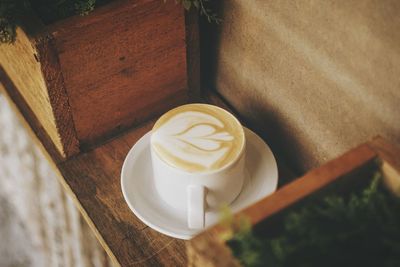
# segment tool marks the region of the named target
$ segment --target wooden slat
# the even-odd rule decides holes
[[[18,37],[15,44],[0,46],[0,65],[3,69],[1,81],[8,84],[7,79],[11,81],[42,126],[62,156],[67,158],[90,148],[131,127],[135,126],[159,115],[171,108],[187,102],[189,91],[197,92],[199,88],[199,65],[197,17],[193,12],[186,14],[182,6],[170,1],[163,3],[157,0],[118,0],[97,8],[87,16],[73,16],[45,26],[35,14],[24,14],[21,25],[17,30]]]
[[[59,165],[66,182],[74,192],[84,212],[91,221],[100,239],[109,252],[114,255],[122,266],[128,266],[139,264],[151,266],[164,264],[178,266],[184,266],[186,261],[183,242],[160,234],[143,224],[131,211],[125,202],[121,191],[120,178],[120,173],[123,161],[129,150],[136,141],[152,128],[152,121],[102,146]]]
[[[187,55],[186,59],[187,63],[187,72],[188,80],[189,94],[190,100],[195,101],[199,101],[201,94],[200,69],[200,48],[199,35],[198,12],[193,7],[190,11],[185,13],[186,35],[186,47]]]
[[[346,176],[363,167],[367,166],[377,158],[378,154],[367,144],[363,144],[339,157],[309,172],[305,175],[278,190],[277,192],[263,199],[235,215],[236,218],[243,216],[249,218],[252,224],[256,225],[268,218],[279,213],[298,202],[332,184],[341,181],[340,177],[346,180]],[[227,230],[225,225],[218,224],[193,238],[188,244],[187,250],[189,259],[190,266],[221,266],[219,255],[224,255],[227,266],[238,266],[238,262],[234,259],[230,250],[220,238],[220,234]],[[214,253],[218,250],[218,254]]]
[[[23,29],[18,26],[17,31],[18,37],[14,45],[0,45],[0,81],[6,86],[8,90],[16,90],[18,87],[18,93],[26,106],[33,111],[36,119],[46,131],[51,140],[62,156],[66,157],[74,154],[78,152],[78,143],[75,137],[74,129],[67,99],[64,90],[56,91],[63,88],[63,81],[60,75],[57,57],[52,49],[51,42],[46,36],[36,36],[34,31],[39,31],[35,25],[40,23],[33,17],[29,17],[30,24]],[[58,90],[47,91],[48,85],[55,86]],[[42,71],[48,73],[47,78],[43,75]],[[52,110],[54,106],[57,110]]]
[[[61,151],[63,157],[71,157],[79,152],[79,143],[73,120],[72,114],[63,74],[61,69],[58,52],[55,46],[55,41],[52,35],[48,35],[46,34],[35,40],[36,52],[37,59],[40,63],[41,70],[46,86],[47,95],[49,102],[31,108],[35,113],[42,108],[51,109],[51,113],[54,117],[54,127],[49,132],[49,134],[55,134],[59,137],[61,144],[59,151]],[[30,83],[28,91],[36,95],[36,91],[31,88],[37,88]]]
[[[265,218],[274,214],[286,208],[313,193],[321,189],[349,173],[361,167],[376,158],[377,154],[366,145],[362,145],[331,161],[318,168],[310,171],[305,175],[280,189],[278,194],[273,194],[261,200],[243,211],[242,214],[251,218],[252,224],[257,224]]]
[[[0,67],[0,76],[2,79],[0,88],[0,92],[7,96],[11,106],[16,112],[24,126],[28,131],[32,138],[46,155],[48,160],[56,163],[64,160],[64,156],[60,153],[58,148],[52,140],[47,131],[32,110],[23,97],[19,92],[12,81],[8,77],[5,73],[3,68]]]
[[[128,128],[141,123],[160,114],[166,110],[187,101],[188,88],[186,60],[185,25],[184,9],[172,1],[168,1],[164,4],[158,0],[119,0],[98,8],[87,16],[77,16],[55,23],[48,27],[48,31],[54,36],[54,42],[58,55],[78,138],[82,145],[94,144]]]

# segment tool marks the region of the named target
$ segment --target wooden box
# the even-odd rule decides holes
[[[247,216],[255,228],[267,235],[279,231],[283,216],[294,207],[297,207],[311,198],[331,192],[345,193],[362,188],[369,183],[368,177],[372,177],[373,172],[379,171],[383,173],[385,184],[396,194],[400,194],[400,150],[383,139],[378,137],[370,142],[363,144],[339,157],[308,173],[283,187],[273,194],[263,199],[234,216]],[[205,267],[216,266],[220,267],[227,266],[240,266],[239,262],[234,258],[229,248],[221,238],[221,234],[226,230],[223,225],[216,225],[197,236],[188,243],[187,250],[189,266],[200,266]]]
[[[45,26],[35,15],[26,15],[23,26],[17,29],[17,39],[14,45],[0,45],[0,79],[10,94],[19,94],[13,98],[19,98],[32,113],[47,134],[62,157],[69,157],[127,128],[138,124],[176,105],[182,104],[187,100],[188,84],[185,14],[184,9],[173,1],[164,2],[157,0],[120,0],[98,8],[87,16],[74,16]]]

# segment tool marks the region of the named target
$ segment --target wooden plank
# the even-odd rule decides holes
[[[28,131],[32,138],[34,140],[44,153],[49,161],[57,163],[65,159],[64,158],[49,135],[47,129],[45,129],[43,124],[39,120],[30,107],[19,92],[12,81],[8,77],[5,73],[3,68],[0,66],[0,78],[1,76],[0,92],[7,96],[11,106],[16,112],[24,126]],[[55,169],[55,164],[53,164]]]
[[[4,70],[1,80],[9,79],[20,92],[25,102],[34,113],[63,157],[69,157],[102,142],[126,129],[159,115],[168,109],[188,101],[188,87],[198,90],[199,83],[198,66],[199,61],[198,46],[197,17],[192,13],[185,15],[184,9],[171,1],[164,3],[157,0],[119,0],[98,8],[88,16],[75,16],[45,26],[34,14],[27,14],[23,21],[23,28],[17,28],[18,39],[14,45],[0,47],[0,63]],[[187,65],[187,59],[192,64]],[[190,43],[186,45],[186,38]],[[191,76],[188,82],[189,71]]]
[[[29,27],[25,29],[18,27],[17,32],[18,37],[14,45],[0,45],[0,62],[1,72],[0,80],[9,91],[18,89],[20,97],[29,108],[33,111],[37,121],[39,121],[56,147],[64,157],[74,154],[78,151],[78,144],[73,131],[72,117],[68,117],[68,105],[65,94],[52,91],[49,94],[47,87],[49,83],[53,83],[58,84],[62,83],[62,77],[56,74],[57,62],[51,49],[45,55],[38,57],[41,51],[43,46],[48,46],[48,41],[43,43],[36,39],[34,24],[41,24],[33,18],[35,17],[29,17],[31,20]],[[43,68],[49,71],[49,75],[47,78],[42,74]],[[52,109],[52,105],[56,105],[57,113]],[[43,61],[49,62],[43,67]]]
[[[190,100],[196,102],[200,100],[202,95],[201,89],[200,72],[200,41],[199,30],[199,18],[198,11],[192,8],[190,11],[185,12],[186,36],[186,45],[187,55],[186,59],[187,63],[187,72],[188,80],[189,94]]]
[[[265,218],[274,214],[281,210],[286,208],[305,197],[321,189],[349,173],[374,160],[378,155],[366,145],[362,145],[325,164],[320,167],[310,171],[305,175],[280,189],[278,194],[273,194],[261,200],[243,211],[242,214],[251,218],[252,224],[257,224]]]
[[[188,86],[187,75],[184,9],[172,1],[168,1],[164,4],[158,0],[120,0],[98,8],[86,17],[76,16],[53,24],[48,27],[48,31],[54,36],[54,41],[58,54],[75,125],[77,136],[82,145],[93,144],[127,128],[145,121],[152,117],[156,116],[168,109],[187,101]]]
[[[327,163],[320,167],[310,171],[305,175],[278,190],[277,192],[263,199],[235,215],[236,218],[243,216],[248,217],[253,225],[257,225],[267,218],[270,218],[298,202],[332,184],[341,181],[341,178],[346,179],[346,176],[368,165],[375,160],[378,154],[366,144],[364,144]],[[187,250],[190,266],[220,266],[221,264],[219,255],[223,255],[227,266],[239,266],[239,263],[234,259],[230,250],[220,237],[222,232],[226,231],[226,226],[218,224],[207,230],[188,242]],[[218,254],[214,253],[218,250]]]
[[[125,202],[121,191],[120,178],[120,173],[123,161],[129,150],[136,141],[152,128],[153,121],[95,149],[58,165],[66,182],[73,190],[82,207],[103,240],[103,244],[116,258],[123,267],[138,264],[151,266],[158,265],[185,266],[186,261],[184,250],[184,242],[160,234],[143,224],[131,211]]]
[[[62,147],[59,149],[64,157],[68,158],[78,153],[79,151],[79,143],[74,124],[68,97],[66,91],[66,86],[64,80],[63,73],[60,66],[59,56],[56,50],[54,37],[48,33],[34,40],[37,52],[36,57],[40,63],[41,71],[45,81],[49,102],[39,107],[33,107],[32,109],[35,113],[36,110],[45,107],[46,109],[50,108],[55,120],[55,128],[50,131],[50,134],[58,134]],[[32,93],[36,91],[31,89],[36,87],[31,85],[29,89]]]

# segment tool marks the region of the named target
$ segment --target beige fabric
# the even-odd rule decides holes
[[[276,151],[284,154],[295,167],[302,172],[318,165],[379,134],[394,142],[400,142],[400,0],[318,0],[302,1],[231,0],[223,2],[223,22],[220,27],[220,41],[217,45],[216,80],[214,86],[248,119],[259,126],[266,125],[265,134]]]
[[[79,267],[90,266],[104,267],[111,266],[111,262],[87,225],[80,215],[73,202],[65,193],[58,181],[56,175],[45,158],[33,143],[26,131],[19,123],[16,116],[4,98],[0,93],[0,235],[1,239],[0,246],[0,266],[4,267],[13,266],[30,266],[34,267],[51,266]]]

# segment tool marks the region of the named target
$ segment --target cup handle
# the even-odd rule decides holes
[[[204,228],[205,214],[205,187],[201,185],[189,185],[187,189],[188,199],[187,207],[188,213],[188,227],[191,229],[200,229]]]

